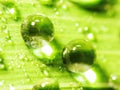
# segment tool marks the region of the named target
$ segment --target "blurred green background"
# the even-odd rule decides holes
[[[76,5],[75,3],[71,2],[68,0],[59,0],[55,2],[57,2],[55,5],[51,6],[44,2],[48,2],[48,0],[44,1],[44,0],[1,0],[0,3],[0,56],[0,60],[4,59],[4,65],[2,61],[1,60],[0,69],[0,89],[3,90],[14,90],[10,88],[15,88],[15,90],[27,90],[31,89],[33,85],[37,82],[42,78],[47,77],[52,77],[57,78],[59,82],[61,87],[65,85],[66,87],[71,85],[71,87],[76,87],[77,85],[75,81],[70,77],[69,73],[60,66],[52,67],[47,66],[41,62],[36,59],[29,51],[24,42],[22,38],[20,30],[21,28],[21,24],[26,17],[32,14],[37,14],[44,15],[50,18],[50,19],[53,23],[55,31],[55,36],[60,43],[64,46],[70,41],[74,39],[81,38],[85,38],[90,39],[90,40],[93,44],[95,47],[97,57],[96,59],[96,63],[98,63],[103,70],[109,75],[110,79],[112,82],[116,87],[120,87],[120,53],[120,11],[120,0],[117,1],[114,6],[106,6],[107,10],[105,11],[99,11],[89,10],[80,6]],[[3,2],[13,2],[14,4],[10,6],[8,6]]]

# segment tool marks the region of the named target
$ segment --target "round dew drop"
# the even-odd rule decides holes
[[[21,33],[23,38],[26,42],[31,40],[31,37],[36,37],[34,36],[39,37],[40,37],[47,40],[51,40],[53,37],[54,29],[53,24],[49,18],[45,16],[41,15],[31,15],[27,17],[23,22],[21,26]]]
[[[96,56],[95,51],[91,43],[86,40],[78,39],[79,40],[74,40],[68,43],[64,48],[62,53],[63,63],[68,69],[68,70],[72,71],[76,71],[76,68],[78,72],[80,68],[81,69],[80,71],[84,68],[89,68],[85,66],[90,66],[94,63]]]

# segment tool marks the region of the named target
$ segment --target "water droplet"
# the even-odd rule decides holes
[[[36,36],[41,37],[48,40],[54,39],[53,38],[54,29],[53,24],[49,18],[45,16],[41,15],[31,15],[27,17],[24,21],[21,26],[21,32],[24,40],[27,41],[28,40],[29,42],[29,37],[32,37]]]
[[[68,9],[68,6],[65,4],[63,4],[62,7],[65,11],[66,10]]]
[[[19,9],[17,7],[14,2],[10,1],[5,1],[0,3],[3,5],[3,11],[5,12],[5,16],[8,18],[12,18],[13,20],[18,21],[21,17]]]
[[[97,40],[97,39],[94,33],[89,33],[88,32],[87,37],[90,41],[92,41],[96,42]]]
[[[6,30],[7,29],[7,25],[2,25],[1,28],[2,30]]]
[[[55,79],[51,78],[45,78],[41,80],[39,80],[41,81],[37,83],[39,84],[34,85],[32,89],[33,90],[40,90],[38,89],[43,90],[49,90],[47,89],[54,90],[60,90],[58,83],[59,82]]]
[[[75,27],[79,27],[79,23],[75,23]]]
[[[81,69],[81,67],[79,68],[75,68],[79,66],[84,66],[84,64],[91,65],[93,64],[96,56],[95,53],[95,51],[92,45],[89,41],[85,40],[81,40],[77,39],[79,40],[74,40],[68,43],[64,49],[63,50],[63,54],[62,52],[63,58],[63,62],[67,67],[68,69],[72,69],[69,71],[73,70],[71,71],[76,71],[76,69]],[[87,67],[85,65],[84,69],[87,68],[86,69],[90,67]]]
[[[47,70],[43,70],[43,74],[46,76],[49,76],[49,74]]]
[[[118,74],[113,74],[110,76],[110,80],[109,81],[111,85],[117,87],[115,88],[119,88],[120,82],[120,75]]]
[[[22,24],[21,29],[21,33],[24,40],[27,46],[37,58],[46,63],[46,64],[49,63],[53,62],[53,60],[56,56],[58,48],[57,44],[58,46],[58,44],[54,38],[53,33],[54,35],[54,30],[53,25],[49,18],[46,17],[41,15],[30,15],[32,16],[28,16],[24,21]]]
[[[92,41],[97,42],[97,38],[95,33],[88,27],[84,27],[83,31],[82,31],[84,35],[88,40]]]
[[[6,17],[2,17],[0,18],[3,23],[7,23],[7,18]]]

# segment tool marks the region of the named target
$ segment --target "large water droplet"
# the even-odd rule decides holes
[[[41,37],[47,40],[51,40],[53,37],[54,29],[53,24],[49,18],[45,16],[41,15],[31,15],[27,17],[24,21],[21,26],[21,32],[23,37],[25,41],[30,41],[30,38],[36,36]]]
[[[54,37],[53,35],[54,33],[54,29],[53,25],[51,21],[48,17],[40,15],[31,15],[27,17],[24,21],[21,26],[21,34],[25,42],[28,47],[37,58],[41,60],[47,64],[48,62],[48,64],[52,62],[54,62],[52,61],[56,58],[57,52],[58,54],[59,45],[57,41]]]
[[[73,65],[73,69],[75,65],[77,68],[78,64],[86,64],[90,65],[93,64],[96,56],[95,53],[95,51],[92,45],[89,41],[80,39],[76,40],[74,40],[68,43],[65,47],[62,54],[63,54],[63,63],[69,68],[71,68]],[[85,68],[87,68],[86,66]]]

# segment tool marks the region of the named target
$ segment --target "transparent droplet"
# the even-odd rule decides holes
[[[58,44],[54,38],[53,33],[54,35],[54,28],[52,23],[50,19],[45,16],[39,15],[30,15],[32,16],[28,16],[24,21],[22,24],[21,29],[21,34],[27,46],[38,59],[46,63],[46,64],[49,63],[53,62],[54,57],[55,58],[58,51],[56,50],[58,50],[58,46],[57,46]]]
[[[4,61],[3,57],[0,55],[0,70],[6,70],[7,68]]]
[[[49,72],[47,70],[43,70],[43,74],[46,76],[49,76]]]
[[[113,87],[119,88],[120,82],[120,75],[118,74],[112,74],[110,77],[109,81],[110,85],[115,86]]]
[[[5,1],[0,3],[3,5],[3,9],[5,13],[5,16],[8,18],[10,18],[16,21],[20,20],[21,16],[19,9],[17,7],[14,2],[10,1]]]
[[[85,65],[84,64],[91,65],[93,64],[96,56],[95,53],[95,51],[92,45],[89,41],[80,39],[76,40],[73,40],[67,44],[63,50],[62,54],[63,58],[63,63],[69,68],[67,69],[71,69],[74,70],[74,66],[75,67],[80,66],[83,64],[83,66]],[[80,68],[75,68],[75,69],[79,69]],[[84,68],[88,68],[86,67],[84,67]],[[79,65],[80,63],[81,65]]]
[[[68,10],[68,6],[65,4],[62,5],[63,10]]]
[[[43,78],[43,79],[39,81],[36,85],[33,86],[32,90],[49,90],[47,89],[52,90],[60,90],[58,83],[59,82],[55,79],[51,78]]]
[[[86,90],[90,90],[88,89],[93,90],[115,90],[115,87],[111,86],[109,83],[109,78],[104,70],[102,69],[101,68],[99,65],[95,64],[90,68],[88,69],[83,72],[79,71],[80,72],[70,72],[70,73],[74,79],[78,81],[81,85],[82,87],[83,85],[83,90],[85,89]]]
[[[94,33],[89,33],[85,36],[91,41],[92,41],[96,42],[97,40],[97,39]]]
[[[7,18],[5,17],[1,17],[1,21],[4,23],[7,23]]]
[[[6,30],[7,29],[7,25],[2,25],[1,28],[2,30]]]

